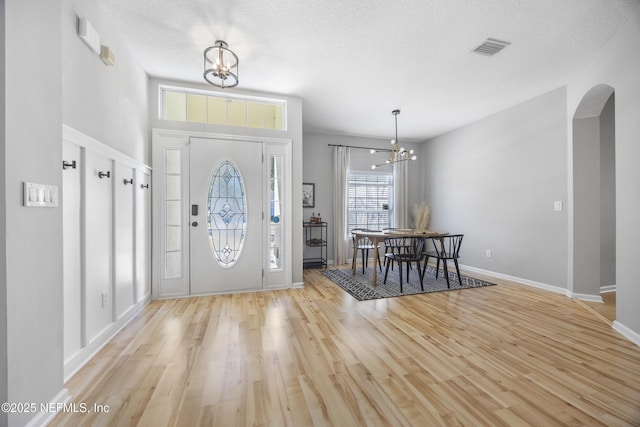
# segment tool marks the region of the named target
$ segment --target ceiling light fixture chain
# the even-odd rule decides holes
[[[239,82],[238,78],[239,74],[239,61],[237,56],[232,50],[228,49],[228,45],[225,41],[217,40],[214,45],[207,48],[204,52],[204,72],[203,77],[209,83],[223,89],[237,86]]]
[[[385,163],[377,164],[372,165],[371,168],[375,170],[376,169],[382,166],[389,165],[409,160],[416,160],[418,156],[414,155],[414,149],[407,150],[403,147],[400,147],[398,141],[398,132],[397,117],[400,113],[400,109],[396,109],[392,111],[395,119],[395,139],[390,140],[393,147],[391,154],[389,158]],[[370,154],[374,154],[379,152],[379,150],[372,149]]]

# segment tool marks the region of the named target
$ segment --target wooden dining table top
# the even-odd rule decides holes
[[[376,238],[375,240],[398,237],[428,237],[426,238],[445,236],[449,234],[430,230],[404,229],[394,229],[396,230],[376,231],[362,230],[352,231],[352,234],[358,237]]]

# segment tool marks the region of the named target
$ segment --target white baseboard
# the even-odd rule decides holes
[[[121,330],[150,302],[150,295],[148,295],[132,307],[116,321],[112,323],[107,327],[96,337],[92,340],[84,347],[78,351],[64,362],[64,381],[65,383],[92,358]]]
[[[304,288],[304,282],[293,282],[291,288],[295,289]]]
[[[578,293],[574,293],[570,291],[567,290],[567,296],[570,298],[577,299],[583,301],[600,303],[604,303],[604,301],[600,295],[582,294]]]
[[[609,286],[601,286],[600,289],[600,293],[603,293],[616,292],[616,285],[611,285]]]
[[[48,425],[58,413],[64,409],[64,405],[72,399],[67,388],[63,388],[49,403],[48,408],[52,410],[45,412],[41,411],[26,424],[25,427],[43,427]]]
[[[640,334],[632,330],[615,319],[612,325],[613,329],[638,346],[640,346]]]
[[[568,290],[564,288],[530,280],[518,277],[478,268],[464,265],[461,264],[459,269],[500,279],[511,281],[555,293],[562,294],[569,297]]]
[[[481,274],[492,277],[511,281],[544,290],[564,295],[569,298],[578,299],[583,301],[603,303],[604,302],[601,296],[597,295],[574,293],[568,289],[543,283],[491,271],[464,265],[460,265],[461,269]]]

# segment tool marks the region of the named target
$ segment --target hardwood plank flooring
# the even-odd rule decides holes
[[[616,292],[609,292],[601,294],[604,303],[588,302],[583,302],[584,305],[593,311],[596,315],[600,317],[604,320],[611,324],[616,320]]]
[[[305,289],[300,289],[153,301],[65,385],[76,403],[108,405],[109,413],[60,413],[51,426],[408,426],[640,426],[640,348],[616,333],[606,321],[582,304],[559,295],[504,281],[490,287],[359,302],[326,279],[319,270],[304,270]]]

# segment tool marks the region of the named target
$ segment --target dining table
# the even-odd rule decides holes
[[[448,235],[448,233],[439,232],[428,230],[406,229],[395,229],[391,230],[378,231],[368,230],[363,230],[351,231],[354,238],[354,246],[352,273],[354,276],[357,272],[355,260],[357,259],[358,247],[358,242],[363,238],[369,239],[374,248],[373,259],[373,267],[372,282],[375,287],[377,284],[377,269],[379,245],[387,239],[396,238],[427,238],[436,239]]]

